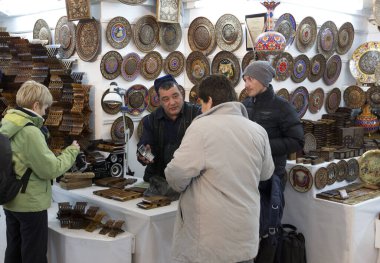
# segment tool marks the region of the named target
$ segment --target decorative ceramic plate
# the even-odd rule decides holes
[[[309,154],[311,150],[312,151],[313,151],[317,149],[317,142],[315,136],[311,133],[305,133],[304,136],[304,141],[305,141],[303,150],[305,154]]]
[[[379,86],[375,86],[370,88],[369,88],[366,93],[366,97],[368,102],[372,108],[380,108],[380,88]]]
[[[129,5],[139,5],[147,1],[145,0],[118,0],[119,2]]]
[[[337,181],[340,182],[346,179],[346,177],[348,173],[348,165],[346,161],[344,160],[340,160],[337,164],[338,168]]]
[[[316,113],[322,108],[324,100],[324,92],[322,88],[318,88],[313,91],[313,92],[309,94],[309,103],[308,108],[309,106],[309,111],[314,114]]]
[[[111,137],[113,141],[118,142],[124,142],[125,138],[124,131],[124,127],[123,116],[120,116],[114,121],[111,127]],[[129,137],[130,139],[132,135],[134,130],[134,125],[132,119],[127,116],[125,116],[126,122],[127,127],[128,125],[129,131]]]
[[[160,54],[156,51],[152,51],[145,55],[141,62],[141,69],[140,67],[141,74],[145,79],[149,80],[153,80],[157,78],[160,74],[162,70],[163,60]]]
[[[290,95],[287,89],[286,88],[282,88],[276,92],[276,96],[277,95],[283,98],[287,101],[290,102]]]
[[[137,139],[137,141],[140,141],[141,137],[143,133],[144,126],[143,125],[144,119],[149,115],[144,116],[140,121],[139,121],[136,133]]]
[[[152,112],[160,106],[160,103],[159,98],[155,90],[154,86],[152,86],[148,91],[148,95],[149,97],[147,110],[150,112]]]
[[[121,70],[122,75],[125,80],[128,81],[132,81],[136,79],[140,71],[141,64],[141,60],[138,54],[133,52],[128,54],[123,58],[123,60]]]
[[[186,63],[186,71],[187,75],[191,82],[195,84],[199,84],[202,80],[204,78],[210,75],[210,66],[209,62],[207,58],[202,52],[198,51],[192,51],[187,58]]]
[[[212,62],[211,66],[211,70],[212,74],[221,74],[225,76],[230,80],[233,87],[236,87],[239,82],[241,73],[240,66],[240,64],[237,58],[233,53],[226,51],[219,51],[215,56]]]
[[[326,85],[331,85],[334,83],[335,83],[339,76],[341,71],[342,63],[341,59],[339,55],[332,55],[328,60],[326,64],[326,68],[324,73],[323,75],[323,79]]]
[[[256,53],[254,51],[250,51],[248,52],[244,55],[244,56],[242,60],[242,62],[241,67],[243,73],[245,69],[251,62],[252,62],[256,60]]]
[[[317,48],[318,52],[322,54],[327,58],[329,58],[334,52],[336,48],[338,40],[338,31],[336,26],[334,22],[330,21],[326,21],[326,22],[322,24],[321,28],[319,30],[317,40]]]
[[[194,85],[190,91],[189,96],[189,102],[191,103],[200,105],[200,103],[198,99],[199,87],[200,86],[196,85],[195,86]]]
[[[305,87],[301,86],[300,86],[292,93],[290,103],[294,105],[296,109],[298,117],[301,118],[304,116],[308,107],[309,95],[308,91]]]
[[[188,42],[190,47],[192,51],[200,51],[206,56],[213,52],[216,46],[215,28],[211,21],[204,17],[196,17],[191,23],[188,30]]]
[[[178,88],[180,92],[183,97],[184,100],[186,96],[186,92],[183,86],[178,84]]]
[[[185,58],[183,54],[179,51],[173,51],[168,55],[164,61],[164,71],[166,74],[170,74],[175,77],[179,76],[183,71],[185,66]]]
[[[292,55],[286,52],[283,52],[277,56],[276,57],[273,62],[273,66],[276,72],[275,79],[278,81],[283,81],[287,79],[292,73],[294,65],[294,61]]]
[[[103,94],[101,100],[101,104],[102,108],[105,112],[109,114],[114,115],[120,112],[121,108],[121,104],[119,103],[112,103],[114,104],[108,103],[104,103],[104,97],[109,93],[109,89],[107,89]]]
[[[325,107],[327,113],[334,113],[339,107],[341,100],[341,92],[339,88],[335,88],[329,92],[326,98]]]
[[[121,67],[123,59],[121,55],[116,51],[108,51],[102,58],[100,65],[100,69],[103,76],[105,78],[109,80],[112,80],[119,76],[121,72]]]
[[[296,34],[296,22],[293,16],[289,13],[283,13],[278,19],[275,24],[274,31],[276,31],[280,33],[285,37],[286,41],[286,46],[290,46],[293,42]]]
[[[60,58],[66,59],[71,57],[73,54],[75,50],[76,40],[76,26],[73,22],[69,21],[68,20],[66,16],[62,16],[58,21],[56,25],[55,32],[55,44],[60,44],[59,53]]]
[[[144,86],[139,84],[135,84],[128,89],[125,98],[126,112],[134,116],[140,115],[147,107],[148,106],[149,96],[148,89]]]
[[[100,50],[100,43],[101,39],[100,28],[100,23],[95,19],[90,19],[88,20],[81,20],[78,22],[76,34],[76,50],[80,58],[84,61],[90,62],[95,60]]]
[[[219,48],[225,51],[230,51],[230,52],[234,51],[240,47],[242,42],[242,37],[243,33],[241,24],[238,18],[231,14],[223,14],[217,21],[215,27],[216,41]]]
[[[327,167],[328,172],[327,183],[329,185],[331,185],[336,182],[338,173],[338,168],[337,164],[332,162]]]
[[[348,108],[354,109],[358,109],[362,107],[365,104],[366,100],[366,94],[364,90],[358,86],[354,85],[353,85],[351,86],[350,86],[344,90],[343,97],[345,104]]]
[[[310,61],[308,57],[306,55],[302,54],[301,54],[294,59],[294,65],[292,73],[291,78],[294,82],[299,83],[306,79],[306,78],[309,74],[310,68]]]
[[[354,37],[354,29],[353,25],[349,22],[345,22],[339,29],[338,34],[338,42],[336,48],[336,52],[341,55],[342,55],[348,52],[348,51],[351,47],[353,43]]]
[[[163,49],[169,52],[175,51],[178,47],[181,42],[182,36],[182,30],[180,24],[176,23],[159,23],[160,28],[159,33],[159,42]]]
[[[308,78],[311,82],[315,82],[322,78],[323,75],[326,68],[326,61],[325,57],[321,54],[317,54],[311,59],[310,64],[310,70],[308,74]]]
[[[35,23],[34,25],[33,32],[33,39],[48,40],[48,44],[52,44],[52,38],[50,29],[46,21],[42,19],[38,19]]]
[[[359,176],[362,181],[368,184],[375,185],[379,184],[380,182],[380,150],[378,149],[376,150],[370,150],[366,152],[358,159],[359,167]]]
[[[359,174],[359,165],[358,161],[354,158],[351,159],[347,161],[348,167],[348,174],[346,178],[346,181],[350,182],[354,181],[358,178]]]
[[[315,19],[312,17],[308,16],[303,19],[300,23],[297,28],[296,35],[296,46],[299,51],[303,53],[306,53],[314,44],[316,39],[317,33],[317,25]]]
[[[107,26],[106,31],[106,37],[109,44],[113,47],[117,49],[120,49],[126,47],[130,41],[132,37],[132,29],[130,24],[128,20],[123,17],[119,16],[112,19],[111,19]]]
[[[380,42],[366,42],[358,47],[353,53],[352,58],[354,62],[352,66],[350,62],[350,69],[352,74],[359,82],[364,83],[372,83],[376,82],[375,71],[376,67],[380,64]]]
[[[290,170],[289,175],[289,180],[292,186],[296,191],[304,193],[310,190],[313,184],[313,178],[310,171],[305,167],[300,165],[296,165]]]
[[[318,169],[315,174],[315,187],[318,189],[323,189],[327,184],[328,176],[328,172],[327,168],[323,167],[322,167]]]
[[[139,50],[143,52],[147,52],[152,51],[157,44],[159,40],[159,26],[156,20],[156,18],[150,15],[146,15],[146,16],[141,17],[136,23],[133,29],[133,36],[134,42],[136,46]]]
[[[239,102],[241,102],[247,98],[248,96],[248,94],[245,87],[240,93],[239,96]]]

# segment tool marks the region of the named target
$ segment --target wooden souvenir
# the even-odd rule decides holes
[[[159,22],[172,23],[180,23],[180,16],[181,0],[157,0],[156,4],[157,16],[157,21]]]
[[[156,18],[150,15],[148,15],[141,17],[135,24],[135,25],[133,29],[133,36],[134,42],[136,46],[140,51],[144,52],[148,52],[152,51],[157,44],[159,40],[159,26],[156,20]]]
[[[192,51],[197,51],[202,52],[206,56],[213,52],[216,47],[216,41],[215,30],[214,26],[210,20],[205,17],[198,17],[192,21],[189,27],[188,34],[188,42]]]
[[[169,52],[172,52],[176,50],[181,42],[182,36],[182,30],[180,24],[176,23],[160,23],[159,38],[160,45],[164,48],[163,49]]]
[[[69,21],[80,20],[86,19],[90,19],[92,18],[91,13],[91,5],[90,0],[79,0],[81,1],[75,0],[64,0],[66,1],[66,5],[67,17]]]
[[[91,19],[87,20],[80,20],[77,26],[76,37],[77,40],[76,45],[76,49],[79,57],[84,61],[90,62],[95,60],[101,48],[100,41],[101,43],[100,24],[96,19]]]
[[[243,33],[241,24],[238,18],[231,14],[223,14],[217,21],[215,27],[216,40],[217,44],[221,50],[232,52],[239,48],[241,46]]]

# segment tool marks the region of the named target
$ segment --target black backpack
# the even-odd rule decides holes
[[[29,167],[24,174],[21,179],[17,179],[13,169],[12,156],[12,151],[10,141],[10,139],[4,135],[0,133],[0,148],[2,153],[0,156],[0,168],[1,166],[0,175],[0,205],[7,203],[13,199],[14,199],[21,189],[21,193],[25,193],[26,189],[32,171]],[[24,126],[29,126],[34,125],[31,123],[29,123]]]
[[[305,238],[303,234],[297,231],[296,227],[290,224],[282,224],[280,231],[280,239],[279,243],[280,247],[279,247],[277,252],[278,262],[285,263],[307,263],[306,255]]]

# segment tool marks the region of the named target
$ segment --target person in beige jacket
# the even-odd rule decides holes
[[[172,255],[175,262],[223,263],[246,262],[252,262],[258,251],[259,237],[260,196],[258,189],[259,181],[269,179],[273,173],[274,167],[267,133],[262,127],[248,119],[248,115],[244,105],[237,101],[236,93],[227,78],[222,75],[212,75],[203,80],[199,88],[199,95],[202,106],[202,114],[195,119],[186,132],[182,142],[165,170],[166,179],[171,187],[181,193],[173,236]]]

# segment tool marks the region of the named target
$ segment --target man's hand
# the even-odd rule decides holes
[[[154,160],[150,161],[138,152],[137,151],[137,155],[138,161],[144,165],[150,164],[154,162]],[[149,144],[148,144],[144,146],[146,147],[145,148],[147,152],[151,152],[151,148]]]

